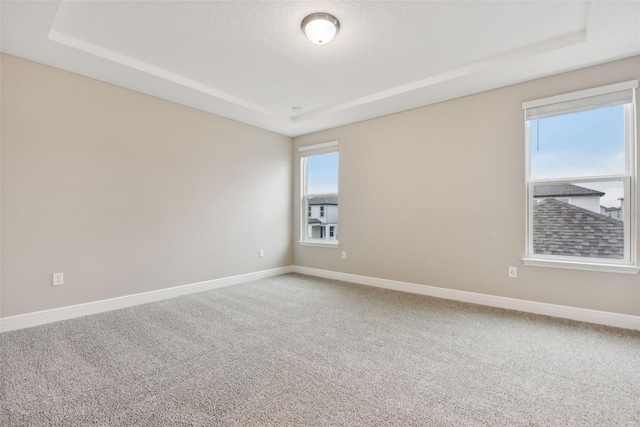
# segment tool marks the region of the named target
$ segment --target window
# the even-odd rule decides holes
[[[301,233],[300,243],[311,245],[337,245],[338,213],[338,167],[339,163],[338,142],[331,142],[301,147],[299,148],[301,163],[301,212],[307,212],[306,216],[301,214]]]
[[[637,80],[523,103],[525,113],[527,204],[527,249],[524,264],[634,273],[639,269],[623,267],[635,265],[635,213],[635,163],[635,115],[634,90],[637,86]],[[602,214],[602,209],[621,208],[622,216],[618,219]],[[614,266],[605,269],[596,264]]]

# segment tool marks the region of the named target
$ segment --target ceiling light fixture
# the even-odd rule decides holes
[[[325,44],[331,41],[340,28],[340,24],[337,18],[327,13],[314,13],[304,18],[301,26],[303,31],[311,42],[318,45]]]

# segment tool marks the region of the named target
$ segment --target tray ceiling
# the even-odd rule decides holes
[[[379,1],[344,2],[284,1],[189,2],[185,1],[52,2],[2,1],[0,8],[2,22],[1,47],[3,52],[50,65],[283,134],[295,136],[347,124],[582,67],[640,54],[640,2],[584,1],[562,2],[524,1],[423,2]],[[341,30],[330,44],[319,46],[309,42],[299,27],[304,16],[318,11],[331,13],[340,20]]]

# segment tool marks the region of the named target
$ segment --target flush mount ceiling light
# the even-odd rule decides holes
[[[315,44],[326,44],[332,40],[332,39],[338,31],[340,27],[339,21],[332,15],[325,13],[314,13],[304,18],[301,26],[303,31],[311,42]]]

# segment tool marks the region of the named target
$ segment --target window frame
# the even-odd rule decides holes
[[[329,240],[327,239],[319,239],[307,238],[307,234],[308,218],[305,214],[311,206],[308,203],[307,197],[311,195],[316,196],[328,196],[335,193],[322,194],[318,193],[308,194],[307,158],[312,156],[304,156],[300,154],[305,151],[318,151],[317,155],[328,154],[332,152],[338,153],[338,201],[339,199],[340,176],[339,171],[340,158],[339,151],[339,141],[336,140],[327,142],[299,147],[300,169],[300,222],[299,239],[298,244],[305,246],[312,246],[334,248],[340,247],[338,239]],[[340,223],[338,219],[336,226]],[[325,218],[326,216],[326,208],[325,210]],[[328,230],[324,231],[328,234]]]
[[[635,80],[527,102],[523,103],[525,143],[525,170],[526,218],[525,255],[521,260],[525,265],[534,266],[632,274],[637,274],[640,269],[637,264],[637,178],[636,151],[637,147],[636,104],[636,90],[639,81]],[[625,125],[625,173],[618,175],[599,175],[584,177],[568,177],[557,179],[531,179],[531,120],[527,120],[526,112],[528,108],[576,100],[626,90],[632,90],[632,103],[624,105]],[[591,182],[612,182],[622,181],[624,188],[624,210],[623,214],[624,228],[624,259],[614,259],[566,256],[533,253],[533,209],[534,205],[533,190],[535,184],[553,185],[558,184],[573,184],[578,185]]]

